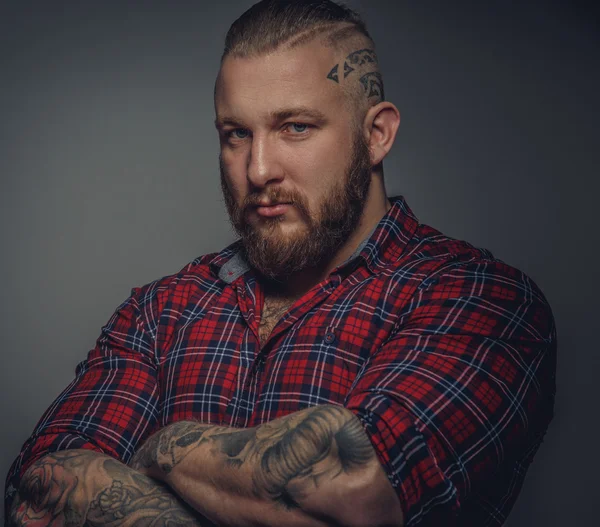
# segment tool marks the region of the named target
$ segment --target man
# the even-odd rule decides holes
[[[12,525],[351,525],[501,525],[505,520],[552,417],[554,396],[555,332],[551,312],[541,292],[525,275],[464,242],[453,240],[417,221],[403,199],[386,197],[382,163],[393,144],[399,123],[398,109],[386,99],[372,39],[356,14],[327,0],[289,2],[266,0],[251,8],[231,26],[215,88],[216,125],[220,139],[221,179],[227,210],[241,240],[221,252],[195,260],[178,273],[134,290],[104,328],[95,348],[77,368],[75,380],[47,410],[10,471],[7,487],[7,516]]]

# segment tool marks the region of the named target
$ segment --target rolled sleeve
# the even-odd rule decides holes
[[[44,455],[61,450],[82,448],[102,452],[125,462],[129,460],[137,444],[158,425],[158,399],[157,372],[154,355],[154,336],[144,311],[153,311],[148,307],[152,301],[152,287],[148,285],[146,289],[134,289],[131,296],[119,307],[102,330],[94,348],[89,353],[86,359],[77,366],[74,379],[45,412],[10,469],[7,480],[5,506],[8,511],[22,475],[33,462]]]
[[[500,524],[512,506],[524,474],[553,416],[555,389],[556,340],[553,318],[547,302],[535,284],[523,273],[498,261],[479,261],[447,266],[425,280],[402,315],[393,336],[371,357],[353,385],[344,405],[359,417],[400,500],[407,526],[439,520],[450,526],[467,512],[474,514],[470,501],[474,494],[483,497],[489,493],[491,503],[501,503],[496,515]]]

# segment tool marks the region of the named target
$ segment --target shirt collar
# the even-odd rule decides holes
[[[368,268],[374,273],[398,261],[403,253],[406,247],[420,224],[402,195],[389,198],[391,207],[387,214],[382,218],[369,238],[359,255],[365,262]]]
[[[390,197],[391,208],[374,229],[361,243],[350,257],[340,267],[345,267],[356,259],[361,258],[373,273],[397,261],[402,254],[408,242],[412,237],[418,226],[418,221],[402,196]],[[227,283],[231,283],[249,270],[250,266],[245,258],[243,249],[240,239],[223,250],[208,263],[218,277]]]

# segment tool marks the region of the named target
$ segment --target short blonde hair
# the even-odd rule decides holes
[[[379,68],[374,42],[369,33],[363,20],[358,13],[345,6],[329,0],[262,0],[243,13],[231,26],[226,36],[222,62],[226,57],[239,58],[248,58],[264,55],[281,47],[289,49],[302,45],[319,38],[325,46],[333,48],[337,51],[348,53],[345,60],[333,65],[328,78],[340,85],[346,95],[349,109],[358,110],[357,121],[361,121],[367,108],[384,100],[383,80]],[[358,70],[346,82],[346,76],[354,69]],[[349,82],[352,77],[357,82]],[[361,76],[355,76],[360,70]]]
[[[341,40],[361,35],[374,45],[364,22],[359,14],[347,7],[329,0],[262,0],[243,13],[231,26],[226,36],[222,59],[228,56],[243,57],[265,54],[282,46],[293,47],[303,44],[319,36],[324,36],[327,43],[333,46]]]

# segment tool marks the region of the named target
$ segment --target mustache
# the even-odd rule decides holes
[[[266,202],[272,205],[284,203],[294,205],[304,216],[309,217],[309,211],[306,198],[299,192],[295,190],[284,190],[278,187],[268,187],[258,192],[252,193],[247,196],[242,204],[241,208],[244,213],[250,209],[261,205]]]

